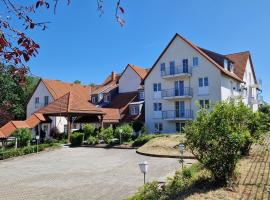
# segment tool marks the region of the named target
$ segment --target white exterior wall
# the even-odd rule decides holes
[[[163,133],[172,133],[176,132],[175,127],[175,122],[171,122],[161,119],[154,119],[153,103],[157,102],[162,102],[162,110],[175,110],[174,104],[176,100],[165,100],[160,98],[156,99],[154,98],[153,83],[161,83],[162,89],[170,89],[174,88],[174,80],[184,80],[184,87],[191,87],[193,90],[193,96],[192,100],[185,100],[185,109],[192,109],[195,114],[198,109],[197,104],[198,100],[203,99],[208,99],[213,102],[219,101],[221,98],[221,73],[215,66],[202,56],[194,49],[180,38],[176,38],[171,44],[170,46],[157,63],[145,81],[145,120],[147,129],[149,133],[154,133],[154,122],[163,122]],[[161,77],[160,66],[161,63],[165,63],[167,68],[170,61],[175,61],[175,66],[182,65],[182,59],[189,59],[189,64],[191,67],[193,57],[199,57],[199,66],[193,67],[192,72],[192,76],[189,78],[174,78],[166,79]],[[209,83],[209,94],[201,95],[198,94],[198,78],[208,77]]]
[[[128,67],[124,72],[124,73],[119,80],[119,93],[131,92],[136,91],[140,88],[141,83],[141,79],[137,73],[130,67],[128,65]]]
[[[222,101],[230,99],[232,97],[238,97],[240,94],[239,90],[238,90],[240,86],[240,82],[237,81],[227,76],[222,75],[221,80],[221,99]]]
[[[42,81],[40,81],[40,82],[32,96],[29,101],[27,105],[27,118],[31,116],[34,112],[44,107],[44,96],[48,96],[49,98],[49,103],[53,102],[54,100],[54,99]],[[64,125],[68,124],[67,123],[67,121],[65,117],[50,117],[52,121],[51,124],[42,124],[41,127],[44,131],[44,126],[48,125],[48,130],[46,133],[46,137],[49,137],[50,131],[51,128],[57,126],[60,132],[64,132]],[[38,97],[39,97],[39,102],[41,107],[36,108],[35,105],[35,98]],[[33,137],[36,133],[35,132],[35,129],[32,129]]]
[[[252,69],[250,60],[249,58],[246,67],[246,69],[244,75],[243,81],[246,83],[245,86],[248,89],[247,92],[246,98],[244,100],[245,103],[250,106],[250,107],[253,111],[257,111],[258,109],[258,105],[257,103],[253,104],[251,101],[252,98],[254,98],[254,100],[257,100],[257,92],[256,88],[250,86],[254,86],[255,82],[255,78]]]

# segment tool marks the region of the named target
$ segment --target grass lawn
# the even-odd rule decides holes
[[[140,153],[151,154],[163,156],[178,156],[180,155],[178,147],[179,144],[185,142],[185,136],[183,135],[176,134],[174,135],[167,135],[160,137],[159,137],[152,139],[148,142],[142,146],[137,150]],[[184,153],[185,156],[191,156],[193,155],[186,150]]]

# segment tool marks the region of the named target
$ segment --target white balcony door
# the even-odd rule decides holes
[[[181,117],[185,117],[185,102],[183,101],[176,101],[175,104],[175,114],[176,116],[174,117],[178,118]]]

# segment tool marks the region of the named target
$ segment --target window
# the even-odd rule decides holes
[[[178,123],[180,122],[176,123],[176,132],[183,133],[184,131],[185,123]]]
[[[92,103],[96,103],[96,97],[92,97]]]
[[[163,131],[163,124],[161,123],[154,123],[154,131],[155,133],[159,133]]]
[[[109,102],[110,100],[110,96],[111,95],[107,94],[105,95],[104,96],[104,102]]]
[[[162,103],[154,103],[154,111],[162,111]]]
[[[183,61],[183,73],[188,73],[188,59],[183,59],[182,63]]]
[[[130,114],[133,115],[138,115],[139,113],[139,108],[136,104],[136,106],[134,105],[132,106],[130,106]]]
[[[208,86],[208,77],[205,77],[204,80],[204,86]]]
[[[207,99],[205,100],[199,100],[200,107],[203,108],[208,109],[210,106],[209,100]]]
[[[36,97],[35,100],[35,104],[38,104],[39,102],[39,97]]]
[[[160,66],[160,68],[161,72],[165,71],[165,63],[161,63]]]
[[[172,61],[170,63],[170,75],[174,75],[175,73],[175,63],[176,62]]]
[[[203,87],[203,86],[207,87],[209,85],[208,78],[209,77],[205,77],[203,78],[199,78],[199,87]]]
[[[144,100],[144,92],[145,91],[141,90],[139,92],[139,98],[140,100]]]
[[[44,96],[44,106],[48,105],[49,103],[49,96]]]
[[[153,86],[154,92],[162,91],[161,90],[161,83],[154,83]]]
[[[203,78],[199,78],[199,87],[203,87]]]
[[[193,57],[193,65],[194,67],[199,65],[199,58],[197,57]]]

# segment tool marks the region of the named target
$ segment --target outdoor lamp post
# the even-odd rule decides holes
[[[183,169],[184,163],[183,154],[185,149],[185,145],[183,144],[179,144],[180,157],[179,161],[182,166],[182,170]]]
[[[146,181],[145,180],[145,176],[148,170],[148,163],[149,162],[145,161],[141,163],[139,163],[139,166],[141,171],[144,175],[144,185]]]
[[[38,135],[36,135],[36,140],[37,150],[37,154],[38,152],[38,147],[40,136]]]
[[[123,129],[121,127],[119,130],[119,135],[120,133],[119,138],[120,136],[119,140],[121,146],[122,143],[122,135]]]

